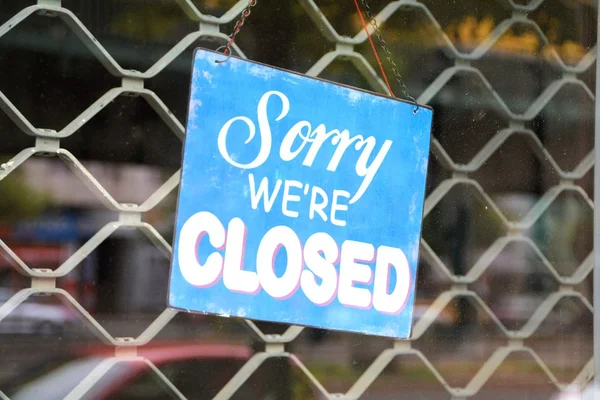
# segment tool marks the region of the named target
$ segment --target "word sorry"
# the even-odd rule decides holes
[[[305,120],[301,120],[291,127],[282,140],[279,152],[280,159],[288,163],[302,152],[306,145],[310,143],[302,164],[308,167],[312,165],[320,149],[325,142],[331,139],[331,143],[337,147],[327,167],[327,171],[335,171],[347,149],[353,144],[356,151],[362,151],[355,165],[355,173],[363,179],[357,191],[348,203],[352,204],[359,200],[371,183],[389,150],[392,144],[391,140],[385,140],[375,157],[369,165],[369,160],[376,146],[376,139],[372,136],[365,138],[360,135],[350,137],[348,130],[327,130],[324,124],[320,124],[313,130],[311,124]],[[253,161],[246,163],[240,163],[233,159],[227,148],[227,136],[233,123],[237,121],[243,122],[248,127],[249,133],[248,137],[244,143],[248,144],[255,137],[256,129],[255,123],[249,118],[245,116],[237,116],[226,122],[221,129],[218,136],[218,149],[223,158],[231,165],[244,169],[252,169],[260,166],[267,160],[270,154],[272,143],[272,137],[267,108],[270,98],[276,95],[281,101],[282,105],[281,110],[275,121],[280,121],[288,114],[290,107],[289,99],[283,93],[276,91],[269,91],[262,96],[257,107],[257,116],[261,142],[260,150]],[[294,144],[299,140],[300,144]]]
[[[244,270],[247,228],[241,218],[232,218],[226,230],[219,219],[210,212],[198,212],[189,218],[181,229],[177,255],[182,276],[192,285],[203,288],[215,285],[222,279],[224,286],[233,292],[255,295],[262,289],[274,299],[287,299],[294,295],[300,287],[307,298],[316,305],[328,305],[337,297],[340,303],[348,307],[367,309],[373,307],[383,314],[397,314],[402,310],[408,299],[411,285],[411,274],[407,259],[402,250],[386,246],[375,247],[369,243],[347,240],[342,243],[341,250],[331,236],[322,232],[313,233],[303,245],[293,230],[285,226],[276,226],[267,231],[261,240],[256,253],[256,271]],[[198,257],[198,247],[205,236],[216,250],[225,250],[224,255],[216,251],[211,253],[202,265]],[[287,254],[287,264],[281,277],[276,275],[274,265],[277,254],[283,247]],[[395,272],[395,287],[389,292],[392,268]],[[374,271],[368,264],[375,263]],[[339,274],[336,266],[339,262]],[[372,291],[365,286],[372,286]]]

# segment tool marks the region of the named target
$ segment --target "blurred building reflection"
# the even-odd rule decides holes
[[[430,103],[434,108],[434,135],[454,162],[468,164],[504,128],[522,132],[509,137],[473,174],[482,189],[458,183],[424,220],[423,238],[453,275],[466,275],[506,229],[494,208],[480,198],[483,191],[509,221],[521,221],[550,188],[561,182],[549,158],[565,171],[573,171],[593,148],[594,104],[583,86],[565,85],[530,123],[511,120],[494,94],[500,97],[514,113],[525,113],[562,73],[555,67],[554,53],[570,66],[580,61],[595,43],[597,4],[586,1],[547,1],[532,17],[550,41],[546,44],[531,26],[511,26],[481,59],[467,62],[480,70],[486,81],[465,72],[448,81]],[[120,85],[59,18],[32,16],[0,39],[0,89],[37,128],[61,129],[109,89]],[[0,183],[0,236],[30,267],[55,269],[105,225],[116,218],[61,160],[36,156]],[[85,124],[76,134],[60,141],[118,201],[140,204],[180,167],[182,144],[143,98],[120,96]],[[114,328],[142,326],[165,308],[169,261],[148,240],[135,231],[119,230],[88,256],[82,264],[60,282],[85,308]],[[79,1],[63,0],[62,5],[71,9],[123,67],[144,71],[196,27],[173,1],[107,0]],[[296,2],[263,2],[253,13],[239,38],[239,46],[254,60],[305,73],[331,47]],[[520,329],[548,295],[559,286],[537,252],[524,244],[504,247],[473,288],[508,329]],[[460,298],[441,311],[431,334],[415,344],[456,384],[465,384],[503,339],[489,321],[490,317],[467,298]],[[584,190],[559,195],[526,234],[561,276],[570,276],[588,257],[592,249],[592,209],[588,203],[593,191],[593,170],[575,183]],[[425,14],[407,11],[393,16],[382,30],[411,94],[416,98],[455,62]],[[317,377],[330,382],[330,390],[344,391],[388,344],[371,338],[308,329],[295,346]],[[557,305],[532,343],[564,379],[572,380],[591,355],[591,315],[580,303],[564,301]],[[500,2],[438,2],[422,1],[433,11],[449,40],[465,53],[474,50],[509,14]],[[193,45],[154,78],[145,81],[182,123],[185,119]],[[415,320],[419,319],[437,296],[452,285],[424,259],[419,267]],[[0,163],[35,143],[4,114],[0,113]],[[338,31],[351,36],[360,26],[350,2],[322,2],[317,3]],[[173,229],[175,193],[145,217],[170,243]],[[536,377],[519,358],[513,361],[522,375],[506,372],[499,382],[525,382],[524,392],[548,394],[547,379]],[[391,373],[408,373],[407,380],[427,396],[435,379],[415,361],[397,361]],[[323,78],[371,89],[349,61],[337,60],[322,73]],[[0,257],[0,288],[15,291],[28,285],[6,258]],[[432,156],[428,176],[428,196],[450,174],[442,160]],[[198,332],[186,329],[196,317],[186,315],[175,321],[169,337],[194,339]],[[242,338],[239,330],[210,320],[211,338]],[[224,13],[235,1],[210,0],[198,5],[204,12]],[[24,7],[22,1],[8,0],[0,8],[0,24]],[[277,398],[288,398],[294,376],[282,374]],[[595,80],[593,67],[578,76],[593,91]],[[587,279],[575,289],[591,300],[591,279]],[[215,49],[222,44],[202,37],[194,45]],[[368,60],[373,61],[366,44],[356,47]],[[267,367],[272,373],[290,367],[281,363]],[[386,1],[370,1],[372,9],[380,11]],[[379,387],[393,386],[384,375]]]

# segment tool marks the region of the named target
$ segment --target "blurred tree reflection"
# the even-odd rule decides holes
[[[23,178],[23,172],[18,169],[12,172],[0,182],[0,222],[12,222],[37,217],[49,206],[51,199],[47,193],[41,192],[30,185],[27,180]],[[0,159],[0,164],[9,160],[7,159]]]

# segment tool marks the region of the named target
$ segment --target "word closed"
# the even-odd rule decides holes
[[[330,304],[335,297],[345,306],[367,309],[372,306],[381,313],[397,314],[403,307],[408,297],[411,280],[410,271],[406,257],[400,249],[380,245],[376,250],[372,244],[347,240],[340,247],[329,234],[322,232],[311,234],[303,245],[294,231],[286,226],[277,226],[268,230],[261,240],[255,252],[255,259],[256,271],[244,270],[244,258],[246,246],[247,227],[239,217],[230,221],[226,231],[219,218],[208,212],[199,212],[186,221],[180,233],[178,259],[182,275],[192,285],[202,288],[213,286],[222,279],[223,284],[229,291],[254,295],[262,289],[274,299],[287,299],[294,295],[299,288],[313,304],[322,306]],[[217,252],[210,253],[203,266],[197,256],[198,245],[204,237],[216,249],[224,249],[224,256]],[[280,250],[285,250],[287,257],[283,274],[278,277],[275,272],[275,260]],[[396,282],[392,292],[387,293],[392,267],[396,275]],[[354,283],[373,284],[373,292],[366,288],[355,287]],[[368,266],[360,262],[375,262],[375,272]],[[339,273],[335,266],[339,263]]]
[[[232,57],[227,62],[216,63],[224,55],[202,50],[195,51],[170,280],[169,305],[176,309],[403,338],[410,336],[432,112],[421,105],[415,114],[415,105],[329,83]]]

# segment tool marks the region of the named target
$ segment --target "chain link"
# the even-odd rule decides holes
[[[236,37],[240,31],[245,22],[246,18],[251,14],[251,8],[257,5],[257,0],[250,0],[248,4],[241,14],[239,18],[234,27],[233,32],[229,35],[229,39],[226,45],[219,48],[220,49],[224,47],[223,53],[227,55],[231,55],[231,47],[234,42]]]
[[[410,99],[418,107],[417,101],[409,94],[408,89],[404,82],[400,73],[399,72],[397,64],[392,60],[392,55],[384,38],[380,30],[376,20],[373,16],[371,9],[369,5],[366,0],[361,0],[364,9],[368,19],[370,23],[373,27],[381,47],[384,50],[386,58],[392,67],[392,71],[397,82],[404,97]]]

